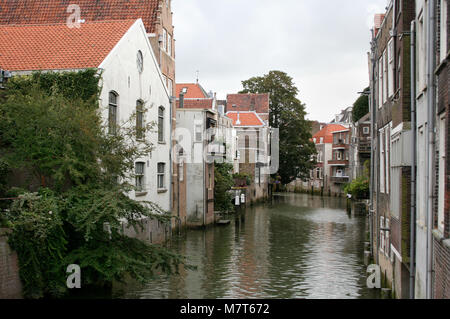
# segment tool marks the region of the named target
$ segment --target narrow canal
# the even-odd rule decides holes
[[[145,287],[134,284],[114,287],[113,298],[168,298],[172,299],[185,298],[191,299],[218,298],[377,298],[376,292],[366,289],[366,275],[363,257],[366,223],[365,213],[347,212],[346,199],[332,198],[323,198],[300,194],[279,194],[274,197],[273,203],[249,208],[234,220],[230,225],[213,227],[205,230],[191,230],[173,242],[174,249],[189,257],[190,263],[196,265],[199,269],[191,271],[183,271],[181,275],[155,280]]]

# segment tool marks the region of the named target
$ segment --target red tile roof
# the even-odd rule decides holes
[[[81,19],[85,19],[86,22],[110,20],[135,20],[141,17],[148,33],[155,33],[155,27],[157,20],[159,3],[163,0],[78,0],[74,1],[60,0],[0,0],[0,25],[13,24],[56,24],[65,23],[72,12],[67,13],[68,5],[75,4],[79,6],[81,10]]]
[[[269,106],[270,96],[267,92],[267,94],[229,94],[227,97],[227,106],[228,110],[233,111],[255,111],[258,113],[269,113]],[[235,105],[235,107],[232,106]]]
[[[323,138],[323,143],[328,144],[332,144],[333,142],[333,132],[336,132],[346,130],[347,128],[341,125],[337,124],[330,124],[326,126],[323,129],[313,136],[316,140],[316,144],[320,144],[320,138]]]
[[[178,98],[183,88],[187,88],[187,93],[185,94],[185,98],[194,99],[200,99],[209,98],[207,94],[203,88],[199,84],[191,83],[178,83],[180,84],[176,84],[176,97]]]
[[[233,126],[242,127],[260,127],[264,126],[264,123],[258,115],[254,112],[229,112],[225,115],[229,118],[233,120]],[[240,123],[238,124],[237,122],[239,118]]]
[[[0,66],[4,69],[11,71],[60,70],[94,68],[98,67],[119,41],[136,21],[132,20],[110,21],[88,23],[82,24],[80,28],[68,28],[65,24],[51,25],[5,26],[0,26],[0,41],[2,45],[0,51]]]
[[[212,109],[213,103],[213,99],[184,99],[184,108],[187,109]],[[177,99],[176,103],[176,107],[179,108],[179,99]]]
[[[374,19],[374,29],[375,37],[378,34],[379,30],[380,29],[386,15],[387,14],[375,14]]]

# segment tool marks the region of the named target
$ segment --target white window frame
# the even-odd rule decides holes
[[[385,252],[385,235],[384,237],[385,232],[383,230],[385,225],[384,220],[385,222],[384,216],[380,216],[380,251]]]
[[[363,130],[363,134],[367,135],[368,134],[370,133],[370,128],[368,127],[364,127]]]
[[[395,39],[391,38],[388,44],[388,93],[388,97],[392,97],[394,93],[394,86],[395,66],[394,59],[395,55],[394,48],[394,40]]]
[[[172,56],[172,38],[171,34],[168,33],[167,46],[167,52],[169,56]]]
[[[145,179],[145,162],[136,162],[135,165],[135,180],[136,192],[140,193],[141,192],[145,192],[146,188]],[[142,168],[142,171],[137,169],[140,167]]]
[[[166,188],[165,177],[166,164],[162,162],[161,162],[157,164],[157,186],[158,190],[163,190]],[[162,173],[161,170],[161,166],[162,168]]]
[[[441,24],[440,31],[441,38],[440,41],[440,62],[443,62],[446,58],[449,48],[447,48],[448,40],[447,28],[448,10],[448,0],[441,0],[441,12],[440,17],[441,15],[440,26]]]
[[[386,175],[385,186],[386,194],[390,194],[390,169],[391,165],[390,160],[391,159],[390,152],[390,145],[391,139],[390,135],[391,127],[390,129],[391,124],[390,124],[385,127],[385,177]]]
[[[388,79],[387,60],[387,50],[386,48],[383,54],[383,95],[383,104],[386,103],[388,96]]]
[[[158,109],[158,142],[161,143],[165,143],[165,108],[162,106],[161,105]]]
[[[379,179],[380,193],[385,193],[385,148],[384,144],[385,140],[385,133],[384,128],[379,131],[380,151],[380,157],[379,164],[380,162],[379,169]]]
[[[385,248],[384,250],[386,257],[390,257],[390,219],[386,218],[385,221],[385,229],[389,229],[384,232],[385,233],[384,238],[385,236]]]
[[[378,64],[378,103],[379,103],[378,107],[381,108],[383,105],[383,56],[379,59]]]
[[[166,29],[164,27],[163,30],[163,41],[162,46],[163,44],[163,49],[166,53],[167,51],[167,43],[168,33]]]

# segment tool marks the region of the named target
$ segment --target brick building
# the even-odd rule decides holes
[[[414,18],[414,2],[394,0],[389,3],[386,14],[376,15],[372,39],[372,50],[370,58],[371,90],[371,116],[373,127],[372,155],[374,160],[372,164],[374,170],[371,206],[371,248],[375,262],[380,265],[385,278],[386,286],[392,288],[393,295],[398,298],[409,298],[409,281],[410,275],[409,268],[410,246],[409,227],[411,202],[410,186],[412,158],[411,154],[402,150],[409,148],[412,143],[410,95],[410,37],[409,33],[411,22]]]
[[[436,139],[436,153],[437,175],[436,183],[437,193],[437,203],[435,203],[436,210],[434,216],[435,220],[434,224],[433,239],[433,298],[440,299],[450,299],[450,137],[450,110],[449,89],[450,85],[449,78],[450,64],[449,66],[450,32],[450,23],[448,13],[450,9],[450,1],[446,0],[437,0],[435,10],[436,18],[436,66],[435,70],[437,91],[436,112],[436,126],[437,130]]]

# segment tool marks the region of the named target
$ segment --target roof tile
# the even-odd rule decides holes
[[[126,20],[122,21],[107,21],[82,24],[80,28],[68,28],[66,24],[50,25],[0,26],[0,43],[5,43],[0,52],[0,66],[4,69],[11,71],[59,70],[94,68],[98,67],[119,41],[135,22],[135,20]]]
[[[81,18],[88,22],[110,20],[134,20],[142,18],[147,31],[154,34],[158,15],[158,7],[161,0],[78,0],[72,2],[81,8]],[[0,25],[22,24],[55,24],[66,23],[67,19],[71,13],[67,13],[68,6],[72,3],[66,0],[0,0]]]

